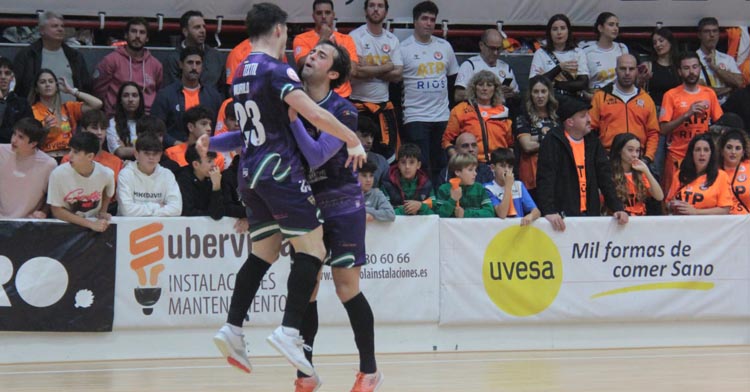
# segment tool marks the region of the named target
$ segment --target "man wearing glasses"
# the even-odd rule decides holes
[[[513,71],[507,63],[498,58],[503,49],[503,39],[500,33],[497,29],[488,29],[483,32],[479,42],[480,54],[472,57],[463,62],[460,66],[455,84],[454,101],[459,102],[466,99],[466,87],[473,75],[482,70],[487,70],[492,72],[499,77],[502,84],[502,91],[506,100],[518,98],[520,90]]]
[[[700,20],[698,28],[698,34],[700,41],[700,48],[696,51],[701,63],[700,83],[714,89],[722,105],[725,103],[728,97],[734,89],[742,87],[742,76],[735,60],[730,56],[715,49],[720,37],[719,21],[713,17],[706,17]]]

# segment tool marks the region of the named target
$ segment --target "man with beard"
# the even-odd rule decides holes
[[[189,10],[182,15],[180,19],[180,25],[184,39],[178,46],[176,50],[170,53],[165,61],[164,83],[169,84],[180,79],[182,52],[188,47],[197,47],[204,53],[203,58],[203,72],[201,75],[201,84],[212,86],[223,92],[225,88],[225,79],[224,60],[221,54],[215,49],[206,44],[206,24],[203,15],[200,11],[193,10]]]
[[[637,60],[633,55],[625,54],[618,57],[616,61],[616,77],[615,82],[595,92],[590,112],[592,129],[599,134],[600,139],[605,149],[609,150],[616,135],[623,133],[634,133],[638,138],[643,150],[644,159],[649,163],[653,162],[658,144],[659,134],[659,125],[654,102],[645,91],[636,87],[635,82],[637,72]]]
[[[668,136],[668,148],[662,180],[662,189],[670,189],[671,181],[687,151],[687,147],[691,139],[696,135],[707,132],[709,127],[709,120],[715,122],[722,116],[723,112],[713,89],[699,84],[701,69],[700,59],[695,52],[688,52],[681,55],[678,62],[678,74],[683,81],[682,85],[669,90],[664,95],[659,118],[661,134]]]
[[[126,46],[117,48],[102,59],[94,72],[94,95],[100,98],[104,103],[103,109],[108,116],[112,116],[115,110],[115,106],[118,99],[117,93],[122,84],[127,81],[132,81],[139,85],[143,91],[145,110],[149,112],[158,90],[162,87],[163,73],[162,64],[144,47],[149,40],[148,23],[144,18],[137,17],[129,20],[126,25],[125,32]]]
[[[397,37],[383,28],[383,22],[387,15],[389,6],[387,0],[365,0],[365,10],[367,23],[354,30],[350,34],[356,45],[356,50],[359,57],[357,75],[351,79],[352,93],[350,97],[359,111],[359,115],[369,117],[378,125],[378,132],[374,133],[372,151],[386,157],[389,163],[393,162],[398,136],[397,116],[393,105],[389,99],[389,83],[401,81],[403,69],[403,63],[399,49],[400,44]]]
[[[222,98],[218,91],[211,85],[205,85],[201,83],[201,78],[203,63],[203,52],[196,47],[191,46],[184,49],[181,53],[180,61],[181,75],[180,79],[163,88],[158,92],[153,105],[151,114],[162,119],[168,128],[164,141],[166,147],[174,145],[176,141],[185,141],[187,136],[183,126],[182,114],[192,107],[199,105],[205,106],[216,114],[222,102]]]

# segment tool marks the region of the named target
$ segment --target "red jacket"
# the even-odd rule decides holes
[[[149,112],[158,90],[162,87],[163,75],[162,64],[145,49],[142,57],[138,59],[131,57],[124,47],[119,47],[102,59],[94,72],[94,95],[103,100],[105,113],[109,116],[114,114],[118,90],[123,82],[132,81],[139,85],[143,90],[146,112]]]

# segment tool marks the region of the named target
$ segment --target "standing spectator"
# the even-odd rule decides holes
[[[488,163],[490,152],[498,148],[509,148],[513,147],[512,122],[509,117],[509,109],[503,105],[503,96],[500,79],[493,73],[485,69],[474,74],[469,82],[466,96],[467,100],[461,102],[451,110],[447,126],[442,138],[442,147],[446,149],[449,156],[452,156],[450,149],[456,137],[462,132],[471,132],[476,138],[478,145],[478,160],[483,163]]]
[[[134,82],[124,82],[118,91],[118,99],[116,104],[114,117],[111,118],[107,130],[107,142],[108,150],[123,159],[134,159],[134,145],[137,140],[136,124],[139,119],[145,115],[145,109],[143,95],[141,88]]]
[[[354,30],[350,34],[355,43],[358,56],[357,74],[352,79],[352,93],[350,97],[359,111],[359,118],[369,117],[378,124],[377,131],[373,134],[374,140],[373,151],[386,157],[390,163],[394,160],[398,137],[398,118],[389,96],[389,83],[401,81],[403,73],[403,61],[401,57],[400,44],[397,37],[383,28],[383,22],[387,16],[389,7],[388,0],[365,0],[366,24]]]
[[[205,157],[201,157],[196,150],[195,145],[190,145],[185,152],[185,160],[190,164],[177,174],[177,179],[182,197],[182,216],[209,216],[216,221],[220,219],[226,214],[221,186],[221,171],[215,164],[216,153],[208,152]]]
[[[237,67],[252,51],[252,45],[248,39],[245,39],[233,48],[228,55],[225,64],[225,75],[227,88],[231,88],[234,75]]]
[[[57,165],[56,161],[37,148],[43,142],[47,132],[38,121],[32,118],[22,118],[13,127],[13,133],[9,144],[0,144],[0,200],[0,218],[6,219],[23,218],[30,218],[45,219],[49,213],[45,203],[48,183],[50,174]]]
[[[347,35],[339,33],[334,30],[334,22],[335,16],[333,0],[314,0],[312,8],[313,10],[312,16],[315,24],[314,29],[298,35],[293,39],[293,52],[295,63],[300,71],[305,63],[307,56],[314,47],[320,42],[328,40],[346,49],[350,57],[351,71],[351,76],[356,78],[357,72],[357,49],[353,39]],[[350,97],[352,90],[351,83],[348,80],[335,90],[336,93],[345,98]]]
[[[701,69],[698,54],[691,52],[681,54],[678,64],[678,73],[683,81],[682,85],[670,90],[665,93],[659,118],[660,124],[660,134],[668,136],[668,148],[662,181],[664,189],[670,189],[671,181],[674,176],[687,152],[687,146],[694,136],[708,131],[709,121],[717,121],[723,113],[714,91],[710,88],[699,84]]]
[[[109,225],[111,215],[106,212],[108,208],[110,200],[115,195],[115,180],[112,170],[94,161],[95,157],[99,150],[100,141],[94,134],[87,132],[77,132],[70,140],[70,162],[61,165],[52,171],[49,181],[47,201],[55,218],[99,232],[105,231]]]
[[[94,94],[103,100],[105,113],[110,117],[116,113],[116,103],[121,99],[120,92],[122,85],[126,82],[134,82],[141,88],[146,112],[149,112],[154,101],[157,91],[162,88],[163,74],[162,64],[150,52],[145,46],[149,39],[148,22],[141,17],[128,20],[125,31],[126,45],[117,48],[102,59],[94,72]]]
[[[542,142],[539,154],[537,178],[537,204],[541,212],[556,231],[564,231],[566,226],[563,219],[567,216],[601,216],[600,193],[604,196],[605,205],[612,211],[615,219],[621,224],[627,223],[628,216],[615,192],[611,168],[605,151],[598,137],[590,132],[589,104],[575,98],[569,98],[562,100],[557,113],[564,129],[555,129],[549,132]]]
[[[557,116],[558,102],[553,93],[553,86],[551,81],[543,75],[538,75],[531,78],[529,82],[529,90],[524,101],[524,112],[516,117],[513,125],[518,145],[515,151],[519,157],[518,177],[524,184],[532,197],[535,198],[536,191],[537,164],[539,149],[542,141],[548,132],[560,126]]]
[[[10,90],[11,83],[14,79],[13,67],[11,62],[8,58],[0,57],[0,144],[5,144],[10,143],[16,122],[25,117],[33,117],[30,106],[26,100],[26,97],[22,97]]]
[[[407,143],[401,145],[397,154],[397,162],[390,168],[387,179],[381,184],[381,189],[395,210],[395,215],[433,215],[432,206],[433,188],[432,183],[426,173],[421,170],[421,160],[422,155],[417,145]]]
[[[441,147],[442,137],[450,115],[448,91],[448,76],[455,75],[458,71],[458,64],[451,45],[445,40],[432,36],[438,11],[437,5],[430,1],[422,1],[413,8],[414,34],[402,42],[400,49],[404,65],[403,77],[404,81],[404,126],[402,137],[404,142],[416,144],[422,153],[421,162],[426,166],[425,170],[431,178],[435,178],[445,165],[445,156]]]
[[[719,168],[714,144],[709,134],[696,134],[690,141],[687,149],[688,153],[681,162],[679,170],[675,174],[667,197],[668,209],[673,215],[725,215],[729,213],[734,201],[727,173]]]
[[[749,85],[731,95],[724,105],[722,107],[724,111],[734,113],[740,116],[744,124],[750,125],[750,109],[750,85]]]
[[[467,87],[472,77],[480,71],[486,70],[491,72],[501,80],[500,90],[506,104],[513,109],[515,109],[511,103],[516,101],[520,93],[520,89],[513,71],[509,64],[499,59],[500,54],[503,49],[503,37],[497,29],[487,29],[483,33],[480,39],[479,44],[480,54],[469,58],[461,64],[455,83],[454,100],[457,102],[467,99]]]
[[[464,132],[459,134],[454,143],[448,150],[451,157],[457,154],[468,154],[478,158],[479,145],[476,137],[473,132]],[[477,168],[477,182],[484,183],[491,181],[494,175],[492,170],[487,163],[479,162]],[[454,178],[454,173],[449,170],[447,166],[440,171],[438,178],[435,181],[436,188],[439,188],[442,184],[446,183],[452,178]]]
[[[377,167],[374,163],[368,160],[358,171],[358,179],[364,195],[366,212],[366,222],[379,221],[384,221],[391,222],[395,220],[395,212],[393,207],[380,189],[374,186],[376,177],[375,175]]]
[[[48,69],[41,69],[35,79],[35,84],[29,95],[29,101],[32,105],[32,111],[35,118],[40,121],[50,131],[40,149],[55,158],[60,159],[68,152],[68,144],[84,111],[101,109],[102,105],[101,100],[76,88],[72,88],[65,78],[58,79],[55,73]],[[72,95],[81,100],[63,102],[61,96],[63,92]]]
[[[626,54],[618,57],[616,64],[616,77],[615,82],[595,91],[592,101],[592,108],[590,112],[592,129],[598,134],[603,146],[609,151],[616,135],[623,133],[631,133],[637,136],[644,153],[643,157],[649,165],[654,161],[659,139],[659,124],[655,104],[648,94],[635,86],[637,71],[637,59],[632,55]]]
[[[728,97],[734,90],[742,87],[743,83],[742,75],[736,62],[731,56],[716,50],[720,34],[719,21],[713,17],[704,17],[699,21],[698,28],[698,34],[700,41],[700,48],[696,51],[701,64],[701,68],[700,79],[703,85],[713,88],[721,104],[725,103]]]
[[[135,154],[136,160],[127,164],[120,173],[117,186],[118,204],[118,215],[136,217],[153,217],[180,216],[182,209],[182,198],[179,187],[172,172],[159,165],[162,153],[162,143],[154,134],[147,134],[137,140],[135,146]]]
[[[638,85],[646,90],[652,98],[657,108],[657,113],[660,113],[663,97],[666,91],[679,86],[682,82],[677,72],[677,61],[678,57],[677,44],[672,32],[667,28],[661,28],[653,32],[651,36],[652,48],[649,61],[642,63],[639,67]],[[654,174],[660,178],[663,173],[666,152],[667,136],[660,135],[653,165]]]
[[[496,216],[504,219],[507,217],[516,217],[521,218],[521,226],[529,225],[541,216],[541,214],[534,201],[521,181],[516,181],[513,173],[515,156],[512,150],[505,148],[498,148],[491,153],[490,164],[494,174],[494,180],[483,184],[489,195]]]
[[[448,167],[458,181],[444,184],[439,187],[434,204],[434,210],[441,217],[469,218],[474,217],[494,217],[494,211],[489,195],[480,182],[476,182],[476,169],[478,162],[475,156],[467,154],[457,154],[450,158]]]
[[[614,82],[616,75],[616,62],[619,56],[630,53],[626,45],[615,41],[619,33],[619,20],[617,16],[610,12],[601,12],[597,18],[594,28],[597,40],[583,47],[584,52],[587,60],[587,66],[589,73],[589,93],[594,94],[596,89],[600,89]]]
[[[46,11],[39,16],[39,30],[42,37],[17,53],[14,59],[14,69],[16,80],[15,90],[18,95],[25,97],[33,91],[37,80],[36,76],[43,69],[49,69],[55,74],[71,82],[71,86],[74,90],[92,91],[91,77],[84,58],[82,54],[64,43],[65,36],[63,16],[53,11]],[[61,103],[77,100],[70,92],[64,91]]]
[[[545,46],[535,52],[532,61],[530,72],[530,76],[543,75],[553,81],[556,96],[578,96],[580,92],[588,88],[588,78],[589,74],[586,56],[582,50],[576,47],[575,41],[570,30],[571,25],[567,16],[562,14],[556,14],[549,19],[546,29],[546,41]]]
[[[370,117],[362,116],[360,111],[358,118],[357,129],[356,133],[365,150],[367,153],[367,160],[377,166],[374,175],[375,187],[379,187],[383,179],[386,178],[390,166],[386,158],[380,154],[372,151],[372,147],[374,140],[374,135],[377,131],[378,127]]]
[[[222,97],[213,85],[203,84],[201,78],[203,71],[203,62],[204,56],[202,51],[195,47],[189,46],[180,52],[180,66],[182,71],[180,79],[168,85],[158,92],[151,113],[165,121],[167,128],[166,146],[172,146],[178,141],[185,141],[187,136],[184,130],[182,117],[184,112],[195,106],[200,105],[204,106],[216,113],[222,102]]]
[[[734,202],[729,214],[741,215],[748,214],[750,210],[750,165],[747,136],[742,130],[736,129],[730,129],[722,134],[719,139],[717,146],[720,155],[719,168],[725,171],[729,180],[730,188],[734,197]]]
[[[627,213],[632,216],[647,215],[646,198],[651,197],[657,201],[663,200],[664,194],[658,182],[650,171],[648,167],[641,159],[642,148],[638,137],[631,133],[621,133],[614,138],[610,152],[610,159],[617,196],[624,205]]]
[[[225,91],[225,78],[224,60],[219,52],[215,49],[206,44],[206,26],[203,15],[200,11],[192,10],[184,12],[180,19],[180,26],[184,40],[182,40],[174,52],[170,53],[165,60],[164,79],[164,85],[168,85],[179,81],[185,70],[182,64],[184,58],[183,51],[190,47],[198,48],[202,53],[203,71],[200,75],[200,83],[204,86],[210,86],[218,91]]]

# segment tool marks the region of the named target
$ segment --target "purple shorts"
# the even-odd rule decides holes
[[[245,189],[241,191],[242,200],[246,205],[250,234],[253,241],[261,240],[281,231],[284,238],[292,238],[306,234],[318,227],[323,223],[322,215],[316,206],[314,197],[306,183],[302,184],[293,183],[288,176],[285,181],[279,182],[273,180],[261,181],[257,183],[254,189]]]
[[[365,236],[366,218],[365,209],[363,208],[354,212],[332,217],[326,219],[324,225],[324,242],[328,252],[325,264],[333,267],[348,268],[365,265]]]

